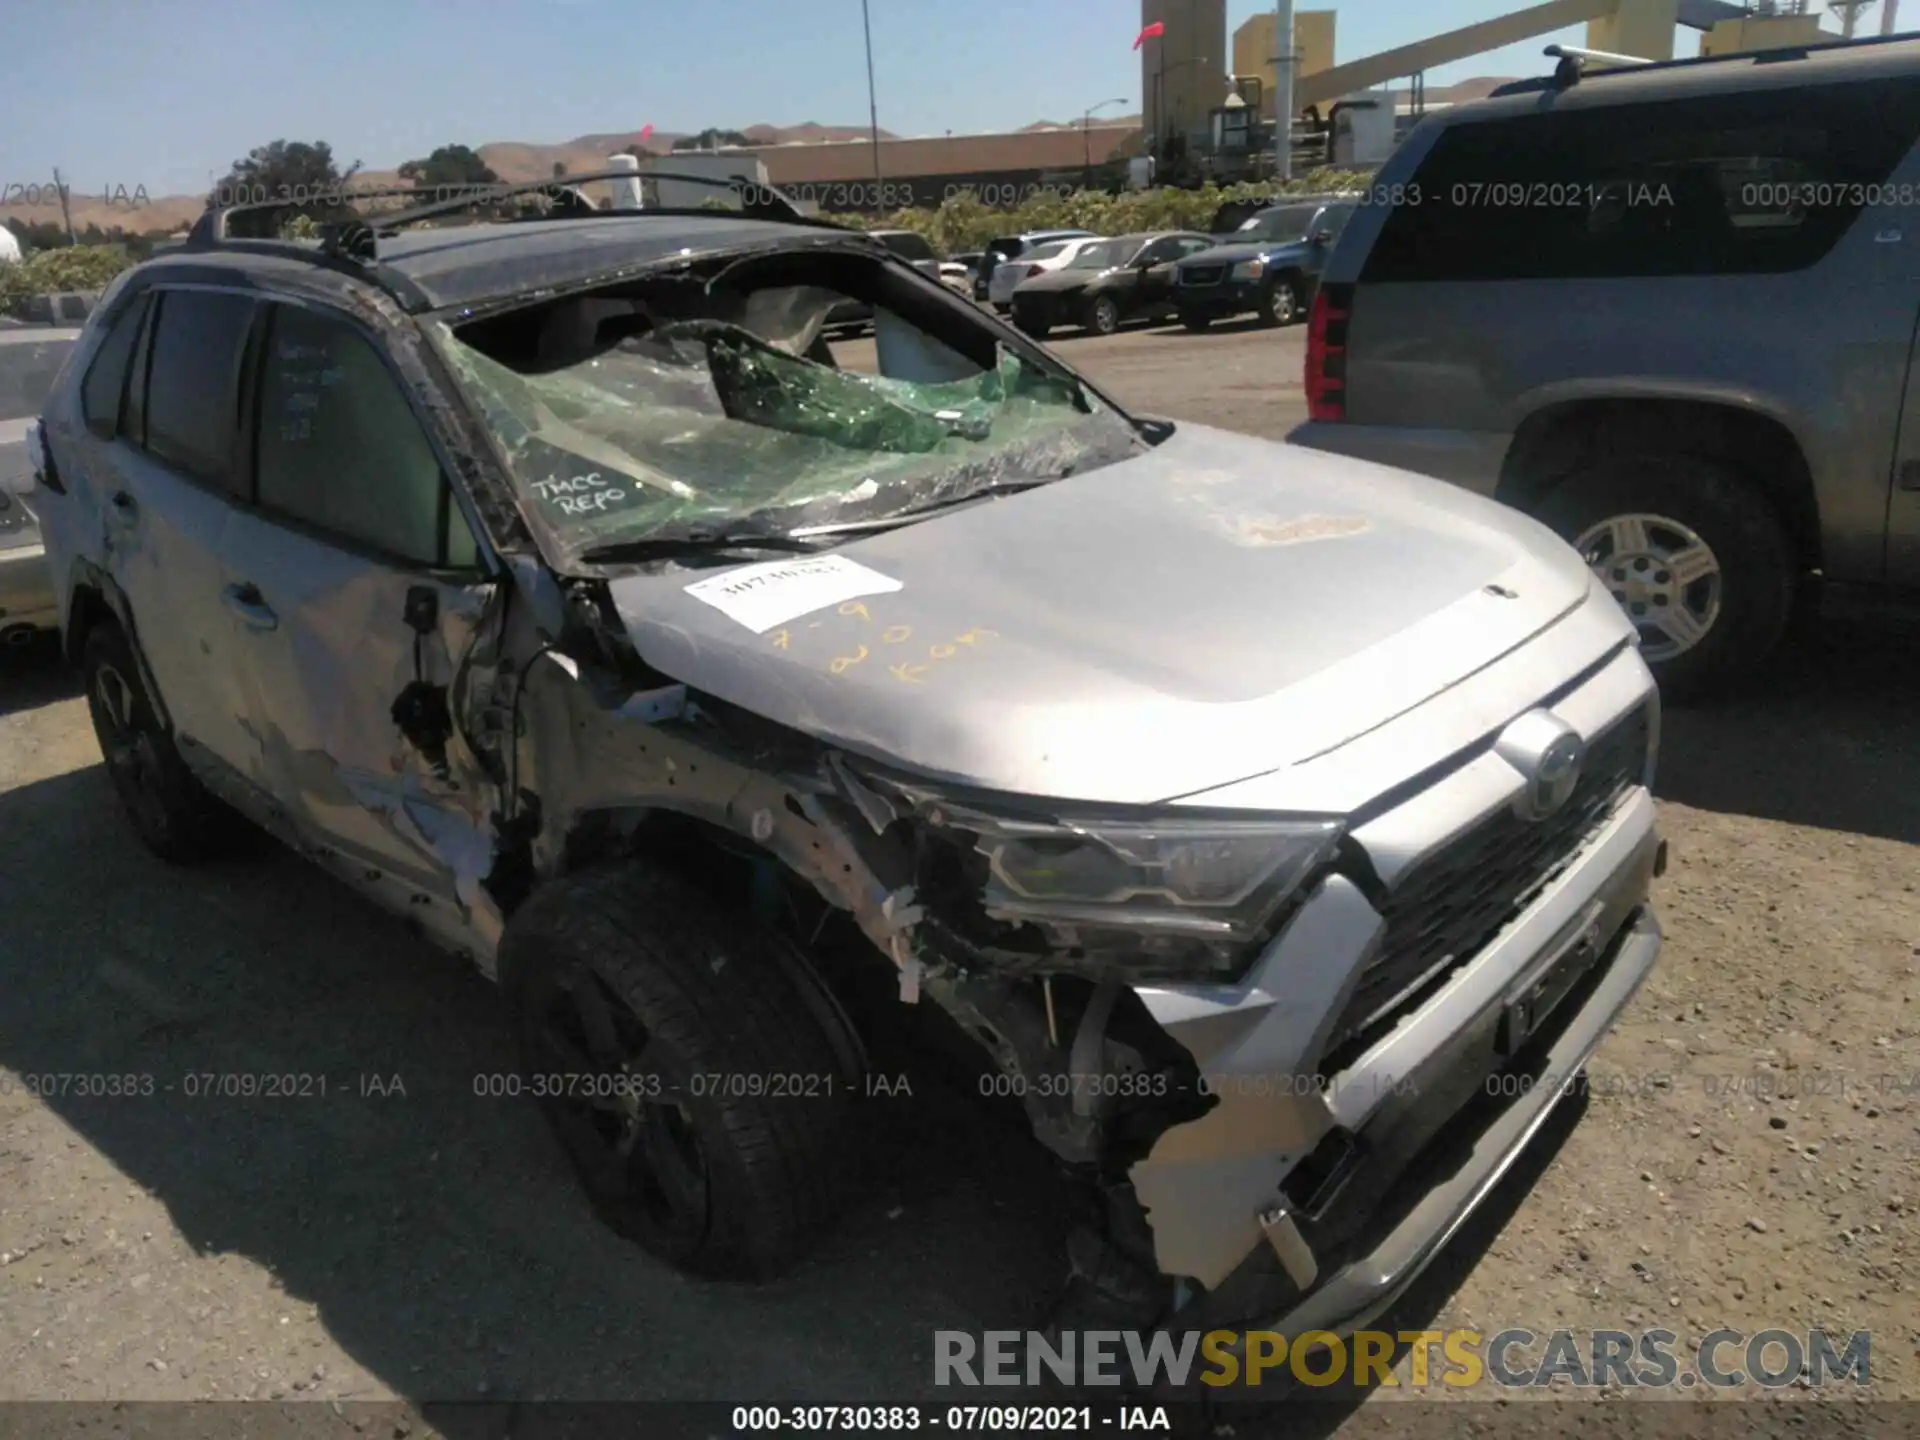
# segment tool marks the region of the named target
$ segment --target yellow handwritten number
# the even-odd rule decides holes
[[[868,656],[869,652],[867,646],[861,645],[857,655],[836,657],[831,661],[830,668],[833,674],[841,674],[854,665],[864,661]]]

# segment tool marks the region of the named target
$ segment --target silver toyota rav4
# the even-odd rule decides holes
[[[696,1273],[771,1274],[832,1214],[869,1094],[871,1024],[915,1016],[971,1043],[992,1092],[1019,1098],[1036,1138],[1104,1203],[1077,1268],[1123,1279],[1141,1325],[1233,1317],[1340,1331],[1382,1310],[1462,1223],[1568,1087],[1654,962],[1656,691],[1625,619],[1573,550],[1532,519],[1451,486],[1364,463],[1130,414],[1049,353],[865,238],[781,210],[596,212],[556,194],[546,219],[446,226],[446,206],[330,229],[323,244],[234,238],[241,215],[210,212],[191,244],[116,283],[45,413],[37,498],[63,615],[112,780],[140,837],[170,861],[270,830],[498,980],[536,1096],[602,1216],[659,1255]],[[848,298],[874,308],[872,347],[822,345],[821,319]],[[845,975],[883,976],[881,1021],[855,1025]]]

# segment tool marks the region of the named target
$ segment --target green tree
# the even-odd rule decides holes
[[[0,266],[0,311],[21,314],[30,296],[52,293],[99,290],[133,261],[125,249],[117,245],[70,245],[29,255],[17,263]]]
[[[342,219],[353,213],[346,203],[345,186],[361,166],[358,160],[342,171],[328,143],[280,140],[255,148],[245,158],[235,161],[224,179],[216,183],[207,200],[208,209],[231,205],[261,204],[271,207],[230,221],[231,233],[253,236],[276,236],[292,214],[305,213],[320,219]]]
[[[426,159],[408,160],[397,169],[400,176],[421,187],[482,185],[500,183],[500,178],[474,150],[464,145],[447,145],[436,148]]]

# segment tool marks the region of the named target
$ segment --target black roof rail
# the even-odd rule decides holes
[[[519,183],[431,186],[395,186],[317,195],[308,201],[293,197],[209,209],[195,222],[187,244],[194,249],[233,248],[239,245],[278,245],[281,253],[315,256],[314,247],[270,240],[238,240],[230,234],[232,216],[348,206],[365,200],[412,199],[438,192],[443,197],[393,213],[322,223],[319,253],[362,261],[376,259],[378,237],[429,219],[455,214],[522,196],[544,195],[554,202],[555,212],[543,218],[587,218],[612,214],[663,213],[659,211],[602,211],[578,188],[583,185],[602,181],[664,179],[740,193],[741,212],[798,224],[844,228],[806,215],[781,191],[736,177],[726,179],[674,172],[609,169]]]
[[[378,261],[378,241],[408,226],[520,196],[544,194],[555,202],[553,212],[532,219],[575,219],[638,216],[714,217],[731,212],[703,208],[651,207],[641,210],[601,210],[579,189],[581,185],[609,180],[667,179],[734,191],[741,196],[741,213],[863,238],[867,232],[806,215],[779,190],[745,181],[679,173],[609,169],[537,181],[492,185],[380,187],[334,197],[330,203],[339,208],[357,200],[416,197],[434,190],[459,190],[461,194],[391,213],[319,222],[319,240],[231,236],[230,217],[250,213],[308,210],[329,203],[326,196],[308,200],[282,199],[208,209],[196,220],[185,243],[169,254],[218,252],[275,256],[335,270],[375,284],[394,296],[409,312],[431,308],[430,298],[406,275]]]
[[[1623,75],[1697,67],[1709,67],[1745,60],[1760,64],[1782,63],[1800,60],[1815,54],[1843,50],[1860,50],[1883,45],[1914,42],[1918,37],[1913,31],[1888,35],[1841,37],[1815,42],[1661,60],[1647,60],[1589,72],[1577,52],[1569,53],[1572,47],[1548,46],[1543,53],[1559,61],[1552,75],[1525,78],[1501,86],[1489,92],[1488,99],[1547,90]]]

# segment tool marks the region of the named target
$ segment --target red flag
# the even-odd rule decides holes
[[[1165,34],[1165,26],[1163,22],[1157,21],[1147,25],[1141,30],[1133,43],[1132,49],[1138,51],[1146,39],[1161,37]]]
[[[654,128],[650,121],[643,126],[638,138],[643,141],[650,137]]]

